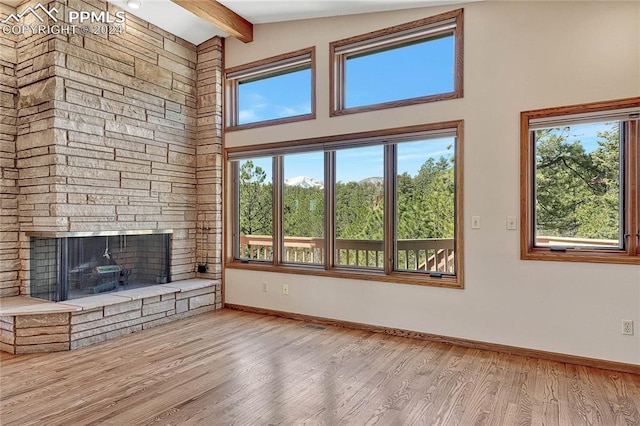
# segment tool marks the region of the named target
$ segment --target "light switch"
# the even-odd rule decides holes
[[[480,216],[472,216],[471,221],[471,228],[474,229],[480,229]]]
[[[517,221],[515,216],[508,216],[507,219],[507,230],[516,230],[517,228]]]

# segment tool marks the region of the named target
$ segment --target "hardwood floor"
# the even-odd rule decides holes
[[[17,356],[0,353],[0,425],[131,425],[144,424],[165,425],[367,425],[477,425],[640,425],[640,376],[366,332],[311,325],[292,320],[227,310],[205,314],[71,352]]]

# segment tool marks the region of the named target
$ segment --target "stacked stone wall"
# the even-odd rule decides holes
[[[16,164],[16,158],[17,110],[16,106],[17,92],[16,66],[17,60],[16,37],[11,35],[0,37],[0,297],[18,295],[20,289],[18,275],[20,270],[18,212],[18,170]],[[0,3],[0,16],[5,16],[13,12],[13,8]]]
[[[0,72],[0,100],[3,131],[0,140],[0,160],[2,164],[2,239],[0,243],[0,296],[29,295],[29,233],[172,229],[171,280],[182,280],[196,277],[198,259],[209,259],[206,278],[221,278],[221,195],[222,39],[214,38],[197,47],[127,12],[122,34],[70,34],[0,35]],[[56,7],[59,26],[70,11],[108,12],[113,16],[122,9],[101,0],[57,0],[42,4],[49,8]],[[33,0],[18,6],[19,11],[40,2]],[[11,8],[2,6],[1,17],[9,14]]]

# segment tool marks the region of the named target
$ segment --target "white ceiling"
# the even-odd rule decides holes
[[[343,15],[415,8],[465,2],[469,0],[318,0],[314,1],[304,0],[217,0],[221,3],[254,24],[258,24]]]
[[[314,18],[415,8],[461,3],[481,0],[314,0],[218,0],[224,5],[253,24],[260,24]],[[169,0],[141,0],[142,6],[137,10],[133,10],[127,7],[126,0],[107,0],[134,15],[190,42],[197,45],[216,35],[224,37],[229,35]],[[15,7],[26,0],[0,0],[0,3],[8,4]]]

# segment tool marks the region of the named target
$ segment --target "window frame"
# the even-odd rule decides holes
[[[316,73],[315,46],[267,58],[224,70],[224,83],[225,115],[224,119],[225,131],[233,131],[309,120],[316,119]],[[294,69],[308,63],[311,71],[310,94],[311,112],[294,116],[270,119],[244,124],[239,124],[239,85],[244,81],[259,75],[269,76],[271,74],[277,75],[281,72]]]
[[[225,200],[227,206],[236,206],[236,165],[239,160],[272,155],[274,159],[273,184],[274,197],[273,238],[274,255],[272,261],[235,258],[237,248],[236,213],[232,210],[226,210],[225,217],[230,220],[225,224],[225,267],[231,268],[354,279],[454,288],[463,289],[464,254],[463,247],[463,120],[390,129],[258,145],[226,148],[224,152],[226,176],[235,177],[225,182]],[[336,238],[335,227],[335,149],[379,144],[384,145],[385,197],[394,197],[395,176],[388,173],[396,173],[392,157],[388,154],[396,145],[386,139],[396,139],[399,144],[403,139],[424,136],[428,137],[433,134],[455,135],[455,206],[454,219],[455,227],[454,242],[456,270],[454,274],[431,272],[394,270],[393,261],[396,237],[394,220],[390,220],[394,215],[395,201],[384,203],[384,268],[377,270],[347,266],[339,266],[334,263]],[[283,176],[277,176],[283,156],[294,153],[325,151],[325,255],[323,264],[309,264],[286,262],[280,258],[283,245],[282,236],[282,188]],[[391,201],[395,198],[385,198]]]
[[[306,151],[301,153],[285,154],[278,157],[274,157],[274,168],[278,169],[277,173],[281,176],[281,180],[283,184],[278,190],[282,193],[277,193],[274,184],[274,199],[279,198],[279,204],[274,211],[274,217],[279,217],[279,227],[282,237],[278,242],[279,253],[284,254],[286,250],[285,243],[287,236],[285,233],[284,218],[285,196],[284,185],[286,172],[285,165],[285,156],[290,155],[309,153],[322,152],[323,156],[323,164],[326,164],[326,159],[327,153],[317,149],[317,151]],[[326,260],[326,255],[322,262],[305,262],[290,260],[286,260],[283,255],[279,262],[281,265],[291,265],[296,266],[298,265],[315,267],[322,266]],[[326,247],[327,232],[326,225],[326,207],[323,210],[323,247]],[[328,189],[325,185],[323,189],[323,196],[325,203],[328,197],[326,193]],[[311,237],[314,238],[321,238],[319,237]]]
[[[270,157],[271,163],[271,172],[272,176],[271,181],[272,189],[271,194],[272,204],[271,208],[272,212],[272,217],[273,219],[276,207],[273,203],[275,198],[274,170],[276,166],[274,159]],[[234,193],[233,200],[234,204],[233,205],[235,213],[240,211],[240,189],[239,185],[235,185],[233,189]],[[240,221],[238,220],[233,223],[233,234],[240,236]],[[239,259],[243,259],[240,255],[240,248],[239,244],[235,244],[233,250],[233,256]],[[233,182],[238,181],[240,172],[239,167],[235,167],[233,170]],[[272,234],[271,232],[272,241],[276,231],[276,223],[272,223]],[[265,156],[261,157],[254,157],[245,159],[248,160],[253,160],[261,158],[265,158]],[[260,260],[256,259],[253,261],[258,261],[270,263],[271,261],[264,259]],[[272,256],[275,256],[275,251],[272,246]]]
[[[640,264],[640,187],[638,180],[640,171],[639,134],[640,121],[636,117],[637,113],[632,112],[626,120],[621,120],[624,128],[622,132],[622,156],[623,162],[620,179],[623,186],[622,202],[623,208],[622,219],[623,249],[586,247],[553,249],[549,247],[543,247],[535,245],[535,165],[536,159],[534,131],[530,129],[532,120],[549,120],[553,119],[579,122],[581,117],[590,116],[597,118],[600,114],[605,122],[606,117],[628,109],[640,109],[640,97],[616,100],[526,111],[520,113],[520,250],[522,260],[536,260],[628,264]]]
[[[463,98],[463,8],[373,32],[336,41],[330,43],[330,116],[337,116],[440,101],[459,98]],[[454,91],[360,106],[345,108],[344,103],[346,89],[345,74],[345,64],[348,57],[384,47],[401,46],[407,43],[407,36],[413,41],[424,40],[452,31],[454,36]],[[452,20],[455,24],[455,28],[449,28]],[[390,78],[401,79],[402,76],[390,76]]]

